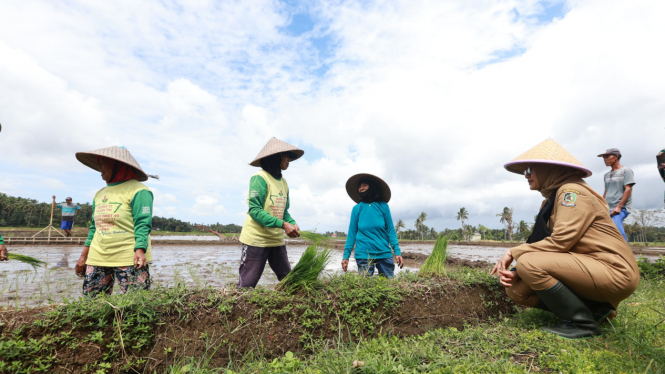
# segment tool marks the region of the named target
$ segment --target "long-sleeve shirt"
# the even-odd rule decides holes
[[[383,202],[369,204],[362,202],[353,207],[343,258],[348,260],[355,246],[355,259],[376,259],[389,258],[393,256],[393,251],[396,256],[400,256],[401,254],[397,237],[389,207],[387,203]]]
[[[250,195],[248,199],[249,210],[248,213],[252,219],[263,226],[281,228],[284,221],[294,225],[297,223],[295,221],[288,212],[290,205],[290,197],[288,191],[286,195],[286,203],[282,219],[272,216],[269,212],[264,209],[267,196],[268,188],[267,182],[265,178],[259,175],[254,175],[250,180]]]
[[[262,169],[251,178],[247,202],[249,206],[247,215],[244,222],[239,241],[247,245],[264,248],[284,246],[284,231],[282,227],[285,221],[295,226],[296,222],[289,213],[290,201],[289,186],[284,178],[277,179]]]
[[[131,206],[134,223],[134,235],[136,243],[133,249],[146,249],[148,246],[148,238],[152,228],[152,214],[143,214],[144,210],[152,212],[153,208],[153,195],[151,191],[147,190],[141,190],[135,194],[131,202]],[[84,246],[90,246],[96,231],[96,224],[94,219],[95,209],[95,203],[93,200],[91,224],[88,236]],[[119,184],[123,182],[108,184],[110,186]]]

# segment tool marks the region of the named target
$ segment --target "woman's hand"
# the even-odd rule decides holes
[[[510,271],[498,270],[499,278],[501,286],[502,285],[505,287],[512,287],[520,278],[517,272],[518,271]]]
[[[0,261],[8,261],[7,254],[7,249],[5,245],[3,244],[4,245],[0,245]]]
[[[134,266],[136,269],[140,269],[146,266],[147,261],[145,257],[145,250],[143,249],[137,249],[135,250],[134,261]]]
[[[84,277],[86,273],[86,268],[87,268],[86,264],[88,255],[89,247],[84,247],[83,252],[82,252],[80,257],[75,266],[75,271],[76,275],[80,277]]]
[[[490,273],[491,276],[499,271],[504,271],[509,268],[513,261],[513,257],[511,252],[509,249],[499,260]]]
[[[346,272],[347,272],[348,268],[349,261],[350,260],[346,259],[341,261],[343,262],[341,263],[343,271]]]
[[[400,269],[403,268],[404,262],[403,258],[400,254],[400,256],[396,256],[395,259]]]
[[[293,225],[285,221],[284,220],[282,227],[284,230],[287,236],[292,237],[290,238],[295,238],[300,236],[299,232],[299,228],[297,225]]]

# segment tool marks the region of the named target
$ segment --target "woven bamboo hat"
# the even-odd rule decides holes
[[[298,159],[304,155],[304,151],[298,148],[283,141],[277,139],[273,136],[250,164],[251,166],[260,167],[260,159],[276,154],[280,153],[287,152],[293,153],[296,157],[291,159],[291,161]]]
[[[593,173],[580,162],[571,154],[555,141],[552,139],[547,139],[514,159],[510,162],[504,165],[505,169],[513,173],[522,174],[529,164],[538,163],[560,165],[580,170],[585,173],[584,177],[590,177]]]
[[[380,191],[382,201],[388,203],[391,198],[391,191],[388,185],[385,181],[378,177],[374,175],[365,173],[362,173],[351,176],[348,180],[346,184],[346,189],[348,194],[354,202],[358,203],[362,200],[360,194],[358,191],[359,184],[361,179],[373,179],[376,183]]]
[[[113,146],[97,150],[86,152],[76,152],[76,158],[83,164],[97,171],[101,171],[97,160],[97,156],[100,156],[112,159],[126,164],[134,168],[139,176],[138,181],[145,181],[148,179],[148,175],[144,172],[138,163],[124,146]]]

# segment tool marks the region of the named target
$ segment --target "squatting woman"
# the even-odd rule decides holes
[[[355,247],[355,257],[359,273],[373,276],[375,266],[380,276],[393,278],[395,265],[393,258],[393,250],[398,266],[403,267],[403,260],[388,204],[391,194],[388,184],[381,179],[371,174],[358,174],[351,177],[346,184],[347,192],[353,201],[357,203],[353,208],[342,263],[343,270],[347,271],[350,256]]]
[[[300,229],[288,211],[290,204],[289,187],[281,172],[288,169],[290,161],[294,161],[303,155],[304,151],[273,137],[249,165],[263,169],[252,176],[248,196],[249,209],[241,231],[240,240],[242,244],[241,262],[239,268],[239,276],[238,287],[255,287],[261,276],[267,261],[279,280],[283,279],[291,270],[284,239],[284,233],[290,237],[298,237]]]
[[[510,298],[517,303],[550,311],[562,319],[562,323],[543,329],[568,339],[579,339],[602,335],[598,323],[615,315],[618,304],[634,292],[639,284],[638,266],[630,248],[608,214],[608,206],[604,199],[581,179],[590,176],[591,172],[569,153],[553,140],[548,139],[504,166],[509,171],[525,175],[531,190],[538,190],[545,199],[536,220],[532,234],[526,243],[508,250],[497,263],[491,273],[499,273],[500,280]],[[515,268],[509,269],[513,259],[517,261]]]
[[[85,278],[83,285],[83,294],[90,295],[101,293],[111,294],[116,284],[121,293],[134,289],[150,289],[149,262],[153,261],[149,235],[152,229],[153,193],[140,182],[148,180],[148,175],[144,172],[128,150],[123,147],[115,146],[94,151],[77,153],[76,157],[81,163],[101,173],[101,178],[106,182],[106,186],[97,192],[93,201],[93,214],[91,227],[82,253],[75,267],[76,274]]]

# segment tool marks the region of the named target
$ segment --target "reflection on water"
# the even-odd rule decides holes
[[[60,302],[65,298],[79,298],[83,280],[75,276],[74,267],[80,255],[82,247],[64,246],[36,246],[34,247],[16,247],[15,251],[47,262],[46,269],[41,268],[35,273],[30,266],[14,261],[0,263],[0,305],[9,306],[34,306],[56,302]],[[241,251],[241,245],[211,245],[191,245],[190,246],[158,245],[153,247],[153,261],[149,267],[155,284],[173,285],[177,280],[195,286],[232,287],[237,281],[237,277]],[[462,259],[496,262],[507,249],[499,247],[467,246],[450,245],[449,250],[450,256]],[[287,249],[292,267],[298,261],[306,248],[305,244],[289,243]],[[325,274],[331,274],[341,271],[342,250],[333,250],[330,264],[326,267]],[[429,255],[433,248],[433,244],[412,244],[406,243],[400,246],[403,252],[415,252]],[[262,287],[273,288],[279,281],[267,265],[259,284]],[[349,271],[357,271],[357,267],[352,258],[349,265]],[[655,261],[657,255],[644,256]],[[401,271],[396,267],[396,275]]]

